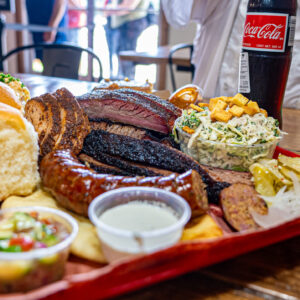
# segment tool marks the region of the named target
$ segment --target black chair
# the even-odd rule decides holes
[[[96,61],[99,67],[99,71],[100,73],[98,78],[95,78],[91,69],[89,67],[89,78],[93,81],[99,82],[102,78],[102,65],[100,60],[98,56],[89,48],[83,48],[69,43],[55,44],[42,43],[40,44],[33,44],[19,47],[12,50],[2,57],[0,59],[0,69],[3,70],[3,62],[7,59],[13,55],[22,51],[33,49],[36,50],[42,50],[43,59],[42,60],[44,66],[43,75],[57,77],[73,79],[79,79],[79,75],[78,72],[82,53],[86,52],[91,59]]]
[[[192,65],[191,60],[193,52],[193,45],[191,44],[180,44],[173,46],[170,50],[168,58],[169,69],[170,71],[171,80],[173,91],[177,90],[176,85],[174,70],[174,65],[175,65],[173,60],[174,58],[174,54],[179,51],[184,49],[188,49],[190,50],[189,52],[190,56],[189,57],[190,61],[190,65],[188,66],[184,65],[180,65],[176,64],[176,70],[179,71],[190,72],[191,74],[191,78],[193,81],[194,73],[195,69],[193,63]]]

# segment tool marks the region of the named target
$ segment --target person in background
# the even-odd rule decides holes
[[[147,17],[150,0],[130,0],[112,1],[108,0],[105,4],[107,20],[107,24],[105,27],[107,42],[109,50],[110,62],[110,73],[113,74],[113,56],[118,55],[120,51],[136,50],[137,40],[140,35],[148,26],[148,21]],[[117,77],[121,79],[125,78],[134,79],[135,71],[135,66],[133,62],[118,60],[119,69]],[[108,11],[111,7],[112,11]]]
[[[222,95],[227,96],[231,96],[237,93],[238,87],[239,65],[239,57],[242,43],[244,24],[246,15],[248,0],[192,0],[188,1],[176,0],[161,0],[164,13],[169,24],[177,28],[183,27],[187,25],[192,21],[197,23],[197,29],[196,36],[194,40],[194,51],[192,61],[196,68],[194,79],[194,83],[201,87],[204,91],[204,97],[208,98]],[[298,0],[298,7],[295,39],[293,53],[293,58],[286,90],[284,102],[284,106],[300,109],[300,4],[300,0]]]
[[[67,27],[68,23],[67,12],[67,0],[26,0],[26,4],[28,19],[29,24],[34,25],[40,25],[54,27]],[[45,42],[54,43],[52,42],[59,43],[65,42],[68,40],[66,32],[58,32],[55,29],[49,32],[32,32],[33,40],[34,44]],[[37,50],[36,53],[37,57],[41,59],[42,57],[42,51]]]
[[[79,34],[79,29],[71,29],[81,27],[86,25],[86,13],[83,11],[77,10],[79,9],[83,9],[84,5],[83,0],[68,0],[68,26],[71,30],[68,33],[69,41],[78,44]]]

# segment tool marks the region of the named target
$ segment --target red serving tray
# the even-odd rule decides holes
[[[116,263],[104,266],[92,264],[77,259],[71,258],[67,264],[67,275],[60,281],[25,294],[3,295],[0,299],[22,300],[43,299],[67,300],[82,299],[102,299],[109,298],[153,284],[188,272],[203,267],[226,260],[250,251],[260,248],[300,235],[300,218],[296,219],[270,229],[262,229],[251,232],[243,233],[233,233],[227,234],[223,237],[204,241],[182,242],[170,248],[148,255],[144,255],[136,258],[123,260]],[[277,158],[278,154],[280,153],[293,157],[300,157],[296,154],[279,147],[277,147],[274,157]]]

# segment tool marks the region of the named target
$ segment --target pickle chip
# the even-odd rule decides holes
[[[275,196],[276,192],[274,186],[275,179],[269,169],[267,168],[263,165],[259,163],[254,163],[256,164],[251,165],[250,170],[254,178],[254,182],[256,191],[262,195],[265,196]]]
[[[269,159],[262,159],[258,162],[261,164],[266,167],[273,176],[274,177],[277,184],[278,185],[280,186],[285,185],[292,185],[292,182],[284,177],[280,172],[279,170],[278,161],[275,159],[267,160]]]
[[[284,166],[280,166],[279,169],[282,174],[287,178],[290,180],[292,180],[291,176],[290,175],[291,172],[295,174],[299,181],[300,181],[300,174],[296,172],[292,169],[288,168]]]
[[[284,166],[289,168],[296,172],[300,173],[300,158],[298,157],[288,157],[284,155],[280,154],[278,158],[279,163],[280,163]]]

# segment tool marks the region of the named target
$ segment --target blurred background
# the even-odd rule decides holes
[[[163,89],[171,89],[170,74],[166,63],[143,63],[126,60],[127,51],[142,53],[146,56],[150,54],[157,55],[158,47],[165,46],[171,47],[180,43],[192,43],[196,28],[193,24],[186,28],[177,30],[168,26],[161,9],[159,0],[69,0],[66,5],[66,9],[58,27],[57,44],[61,41],[74,44],[86,48],[91,48],[101,61],[103,69],[103,78],[122,79],[126,77],[143,82],[147,80],[156,84],[156,88]],[[16,7],[9,11],[2,11],[1,13],[4,24],[4,30],[2,34],[2,50],[4,54],[14,48],[36,42],[35,35],[44,34],[43,29],[50,31],[48,24],[38,24],[43,15],[42,10],[49,15],[51,7],[46,7],[46,2],[50,1],[54,7],[55,0],[16,0],[12,5]],[[33,51],[29,54],[24,52],[9,59],[4,70],[11,73],[36,73],[43,72],[43,65]],[[87,80],[88,60],[87,54],[83,52],[79,70],[80,79]],[[187,72],[177,72],[176,77],[178,87],[191,81],[191,75]],[[99,72],[99,67],[95,63],[93,73],[96,77]],[[180,56],[189,56],[187,50],[182,50]],[[119,60],[119,53],[125,53],[125,59]],[[42,8],[37,7],[40,3],[44,3]]]

